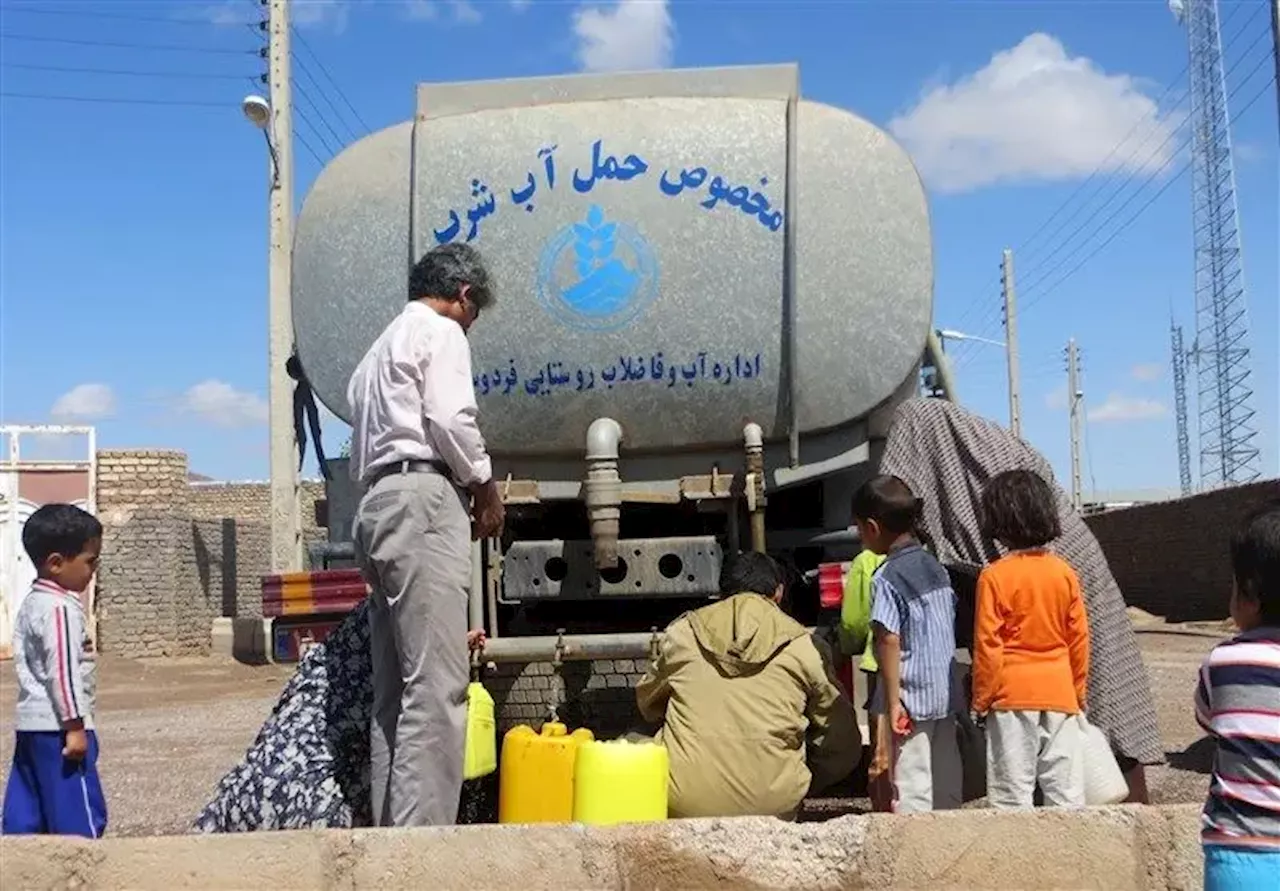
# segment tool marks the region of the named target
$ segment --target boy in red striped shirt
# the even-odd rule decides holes
[[[35,510],[23,528],[22,543],[37,571],[37,578],[16,614],[13,635],[13,660],[18,682],[16,737],[13,761],[4,797],[2,834],[51,834],[99,838],[107,826],[106,805],[96,767],[98,747],[93,725],[94,659],[80,594],[88,587],[98,566],[103,526],[92,515],[70,504],[49,504]]]
[[[1209,793],[1202,817],[1206,891],[1252,891],[1280,887],[1280,502],[1254,514],[1230,543],[1234,583],[1229,610],[1241,634],[1213,649],[1202,669],[1194,700],[1197,721],[1217,742]]]

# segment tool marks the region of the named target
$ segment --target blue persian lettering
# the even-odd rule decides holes
[[[771,203],[759,189],[753,190],[745,185],[732,187],[720,176],[714,176],[707,188],[708,197],[700,202],[700,206],[711,211],[722,201],[755,219],[775,233],[782,227],[783,217],[782,212],[772,210]],[[700,188],[709,174],[704,166],[682,170],[677,181],[669,180],[669,171],[664,171],[660,179],[659,186],[662,192],[669,197],[677,196],[687,189]],[[763,188],[769,184],[766,176],[759,179],[759,186]]]
[[[675,198],[687,190],[700,190],[706,185],[705,196],[698,204],[709,212],[723,203],[757,220],[770,231],[777,232],[782,228],[784,217],[781,211],[775,210],[761,189],[769,184],[767,177],[759,178],[759,188],[732,184],[720,175],[713,176],[708,184],[709,171],[705,166],[696,166],[679,172],[663,171],[658,183],[661,194]],[[575,169],[572,178],[573,189],[580,194],[590,193],[601,180],[628,182],[649,171],[649,163],[634,153],[627,153],[620,162],[615,154],[606,154],[602,138],[592,142],[592,158],[589,170]],[[498,210],[498,198],[478,177],[471,180],[471,196],[475,201],[474,205],[461,213],[455,209],[449,211],[447,226],[432,231],[437,244],[450,243],[464,233],[468,242],[480,236],[480,222]],[[512,207],[519,207],[531,214],[535,209],[535,198],[541,185],[534,170],[529,170],[522,184],[508,189]],[[546,188],[554,191],[556,183],[555,152],[559,145],[551,145],[538,150],[536,156],[542,163]]]
[[[697,352],[688,363],[666,363],[663,351],[649,355],[619,356],[617,361],[597,368],[587,365],[572,367],[564,361],[550,360],[523,374],[518,371],[513,358],[505,368],[499,367],[473,375],[473,383],[479,396],[497,395],[547,396],[557,392],[580,392],[596,389],[612,390],[616,387],[644,383],[671,388],[681,385],[691,388],[700,383],[726,385],[760,378],[762,373],[762,355],[741,353],[717,361],[706,351]]]
[[[628,181],[648,171],[648,164],[634,154],[628,154],[620,164],[614,155],[605,156],[602,160],[602,139],[596,139],[592,146],[592,168],[590,177],[583,177],[581,170],[574,170],[573,185],[576,191],[584,194],[590,192],[599,180],[609,180]]]

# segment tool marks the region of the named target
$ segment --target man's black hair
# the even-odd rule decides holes
[[[784,583],[784,576],[780,565],[766,554],[753,551],[747,551],[726,556],[721,571],[719,581],[721,594],[727,596],[743,593],[754,593],[772,598],[778,587]]]
[[[1038,474],[1029,470],[1017,469],[1000,473],[989,482],[983,491],[980,503],[980,520],[983,534],[989,539],[997,541],[1014,550],[1044,547],[1061,535],[1061,524],[1054,494],[1049,484]]]
[[[457,301],[464,285],[471,286],[466,297],[481,311],[494,302],[489,275],[478,249],[464,243],[448,243],[433,248],[418,260],[410,274],[408,293],[409,300],[431,297]]]
[[[1262,623],[1267,626],[1280,626],[1280,500],[1267,505],[1251,514],[1232,539],[1230,548],[1233,574],[1238,594],[1259,604]]]
[[[104,530],[98,519],[91,514],[73,505],[67,504],[47,504],[37,509],[26,522],[22,532],[23,547],[36,568],[40,569],[51,556],[56,554],[71,560],[84,551],[91,540],[101,538]]]
[[[852,516],[859,521],[874,520],[887,532],[898,535],[910,534],[914,531],[920,516],[922,504],[905,482],[896,476],[882,474],[873,477],[862,484],[852,497]]]

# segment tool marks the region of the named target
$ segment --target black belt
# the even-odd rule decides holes
[[[397,474],[422,473],[436,473],[453,482],[453,475],[446,462],[439,460],[401,460],[377,468],[369,480],[366,488],[370,488],[385,477]]]

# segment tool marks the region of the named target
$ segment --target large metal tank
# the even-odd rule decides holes
[[[590,422],[605,415],[622,423],[627,451],[661,457],[738,446],[745,420],[759,423],[772,443],[802,440],[863,424],[870,411],[912,391],[932,316],[932,263],[928,214],[922,184],[908,156],[885,132],[852,113],[799,98],[794,65],[419,86],[416,119],[379,131],[350,146],[329,163],[310,190],[297,223],[293,275],[294,315],[299,352],[318,397],[340,417],[350,418],[344,392],[350,375],[369,344],[404,304],[410,260],[439,242],[467,241],[481,249],[496,279],[497,303],[472,330],[475,379],[486,439],[495,456],[509,463],[580,457]]]

